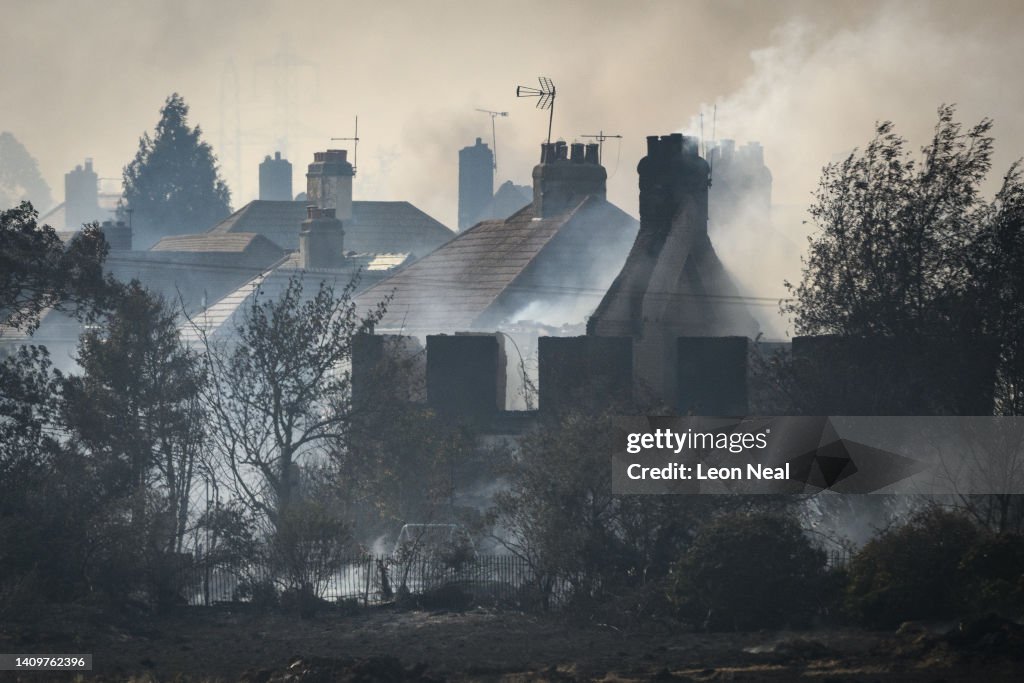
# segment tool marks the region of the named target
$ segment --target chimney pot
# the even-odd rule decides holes
[[[581,143],[572,143],[570,150],[570,160],[574,163],[584,163],[584,145]]]

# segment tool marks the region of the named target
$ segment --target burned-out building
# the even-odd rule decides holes
[[[668,404],[673,404],[678,351],[676,340],[681,337],[757,336],[758,324],[750,314],[738,290],[716,254],[707,232],[710,167],[698,153],[697,140],[678,134],[647,138],[648,151],[638,165],[641,221],[640,230],[624,266],[588,323],[588,335],[610,337],[631,337],[634,341],[634,367],[637,384]]]
[[[801,337],[791,344],[760,342],[758,325],[718,256],[708,234],[710,165],[699,155],[695,139],[676,134],[647,138],[648,154],[638,163],[641,225],[629,224],[604,199],[604,170],[596,161],[596,152],[582,146],[543,145],[541,162],[534,170],[534,202],[505,221],[486,221],[471,228],[428,257],[393,274],[358,297],[364,307],[393,295],[380,333],[426,336],[425,365],[426,399],[440,413],[459,416],[498,433],[517,433],[534,417],[603,404],[654,410],[668,414],[744,415],[753,410],[795,410],[799,413],[866,411],[876,414],[983,414],[991,410],[995,353],[946,339],[911,348],[898,340]],[[533,412],[509,412],[510,402],[501,403],[501,387],[511,384],[516,368],[503,334],[531,307],[558,306],[563,296],[578,296],[590,286],[603,288],[590,304],[585,336],[539,336],[536,383],[539,401]],[[789,359],[787,380],[802,404],[788,404],[765,381],[764,370],[775,356]],[[619,267],[596,274],[592,261],[599,249],[616,254]],[[880,392],[893,376],[907,390]],[[942,368],[942,381],[930,380],[927,367]],[[357,366],[365,360],[358,352],[352,361]]]
[[[573,321],[581,324],[597,304],[622,264],[639,227],[633,218],[606,200],[606,171],[597,161],[597,146],[558,142],[543,145],[540,163],[533,169],[533,202],[505,219],[486,220],[461,233],[444,246],[396,272],[358,297],[361,304],[369,307],[390,296],[387,313],[379,328],[383,330],[421,335],[465,331],[493,331],[523,318],[557,324]]]

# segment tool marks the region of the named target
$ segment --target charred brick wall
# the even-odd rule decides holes
[[[427,337],[427,368],[426,372],[427,400],[434,409],[445,415],[470,419],[490,417],[505,409],[506,377],[506,357],[502,335],[495,334],[456,334],[452,335],[432,335]]]
[[[539,407],[542,412],[563,412],[574,407],[602,405],[626,405],[632,400],[633,367],[632,358],[632,337],[609,337],[581,336],[577,337],[542,337],[538,339],[539,381]]]

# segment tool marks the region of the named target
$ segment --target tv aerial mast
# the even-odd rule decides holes
[[[354,141],[353,168],[353,176],[356,176],[358,161],[358,143],[360,139],[358,133],[358,114],[355,117],[355,129],[353,137],[335,137],[329,138],[333,141]]]
[[[550,109],[549,120],[549,127],[547,141],[550,145],[553,120],[554,105],[556,94],[556,88],[550,78],[541,75],[538,80],[541,87],[539,89],[525,86],[517,86],[516,93],[517,97],[534,97],[538,98],[537,109]]]
[[[497,171],[497,156],[496,141],[495,120],[497,116],[508,117],[508,112],[501,112],[478,108],[476,108],[476,111],[488,114],[490,115],[492,122],[492,139],[493,161],[493,169]]]
[[[598,134],[592,134],[582,135],[579,137],[597,139],[599,146],[599,163],[603,163],[603,144],[605,140],[612,139],[622,139],[622,135],[616,134],[604,134],[602,129]]]

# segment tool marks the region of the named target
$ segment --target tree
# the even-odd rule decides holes
[[[203,440],[204,421],[198,396],[205,380],[198,356],[183,344],[178,333],[176,316],[161,299],[150,294],[136,281],[131,282],[115,304],[102,327],[88,330],[81,337],[77,359],[84,374],[67,378],[63,390],[65,421],[92,459],[119,473],[118,493],[133,499],[132,514],[135,525],[150,524],[153,549],[160,553],[181,552],[188,521],[189,503],[199,450]]]
[[[144,242],[152,242],[167,234],[183,234],[201,232],[230,213],[230,190],[219,176],[215,157],[209,144],[201,141],[201,128],[189,126],[187,121],[189,109],[182,97],[175,92],[166,100],[153,138],[148,133],[141,136],[137,155],[123,171],[123,196],[118,209],[119,216],[126,220],[129,212],[136,231],[142,234]]]
[[[607,409],[602,413],[571,411],[524,437],[507,473],[508,489],[497,494],[490,516],[495,526],[494,534],[506,549],[527,561],[538,578],[542,595],[561,582],[569,586],[575,599],[605,598],[623,589],[632,589],[665,576],[703,523],[721,511],[759,505],[770,507],[778,504],[774,497],[764,496],[752,501],[741,497],[682,495],[650,496],[618,496],[613,494],[608,462],[615,443],[614,417],[619,410]]]
[[[814,546],[794,519],[782,516],[733,514],[720,517],[702,528],[690,546],[673,568],[668,597],[679,607],[681,617],[710,630],[747,630],[805,625],[821,605],[825,584],[826,552]]]
[[[1,132],[0,137],[0,209],[12,208],[24,200],[47,209],[52,205],[50,189],[40,173],[36,161],[11,132]]]
[[[122,598],[135,584],[131,573],[137,565],[130,558],[136,553],[132,543],[125,543],[125,500],[116,484],[118,477],[105,463],[86,456],[69,437],[62,418],[62,388],[67,378],[52,369],[45,347],[24,346],[0,362],[0,593],[5,597],[0,603],[28,608],[42,600],[64,601],[98,590]]]
[[[992,151],[991,120],[984,119],[965,133],[955,120],[953,106],[941,106],[932,143],[924,149],[920,163],[906,151],[906,141],[895,133],[892,122],[879,123],[875,137],[864,150],[825,168],[809,214],[820,232],[810,239],[800,284],[784,283],[795,298],[782,306],[782,312],[791,315],[797,334],[885,335],[976,334],[982,330],[980,311],[970,295],[977,271],[971,252],[992,209],[982,199],[980,187],[990,168]]]
[[[985,354],[996,356],[995,413],[1020,416],[1024,410],[1024,187],[1018,162],[1008,170],[993,200],[986,200],[980,188],[992,166],[992,120],[984,119],[966,131],[954,119],[955,107],[939,107],[933,141],[923,149],[920,161],[913,159],[890,121],[878,125],[875,137],[864,150],[825,168],[810,213],[819,231],[810,241],[800,284],[785,283],[794,298],[781,307],[790,316],[798,334],[839,334],[847,337],[882,336],[891,338],[866,347],[869,352],[884,348],[896,351],[883,358],[860,356],[866,362],[849,373],[836,362],[838,354],[823,355],[817,364],[795,370],[804,377],[818,377],[819,399],[800,382],[812,411],[843,390],[864,397],[864,405],[889,405],[889,414],[907,414],[891,407],[903,403],[919,407],[927,401],[940,412],[960,397],[989,389]],[[964,504],[976,518],[999,528],[1017,528],[1022,508],[1016,496],[964,496]],[[845,382],[834,381],[836,369]],[[945,376],[956,379],[942,385]],[[1006,465],[1019,470],[1017,461]],[[869,408],[862,414],[879,414]]]
[[[207,368],[211,381],[203,397],[216,426],[214,444],[228,470],[234,490],[251,508],[277,528],[298,493],[300,465],[346,437],[350,422],[352,340],[359,334],[369,332],[384,313],[381,307],[361,318],[352,297],[358,280],[353,279],[338,293],[324,281],[313,295],[305,295],[301,276],[292,276],[278,298],[271,300],[261,288],[246,306],[231,340],[205,339]]]
[[[986,333],[1000,341],[1000,359],[996,396],[997,400],[996,413],[1003,415],[1024,415],[1024,181],[1019,163],[1013,165],[1004,178],[1001,188],[987,209],[981,235],[971,256],[977,263],[977,301],[984,305],[986,313]]]
[[[17,207],[0,213],[0,313],[6,325],[31,332],[37,328],[42,314],[48,309],[55,309],[78,315],[92,315],[105,305],[118,288],[112,279],[103,274],[103,264],[109,249],[97,225],[87,226],[65,245],[51,227],[37,224],[37,213],[30,203],[24,202]]]

